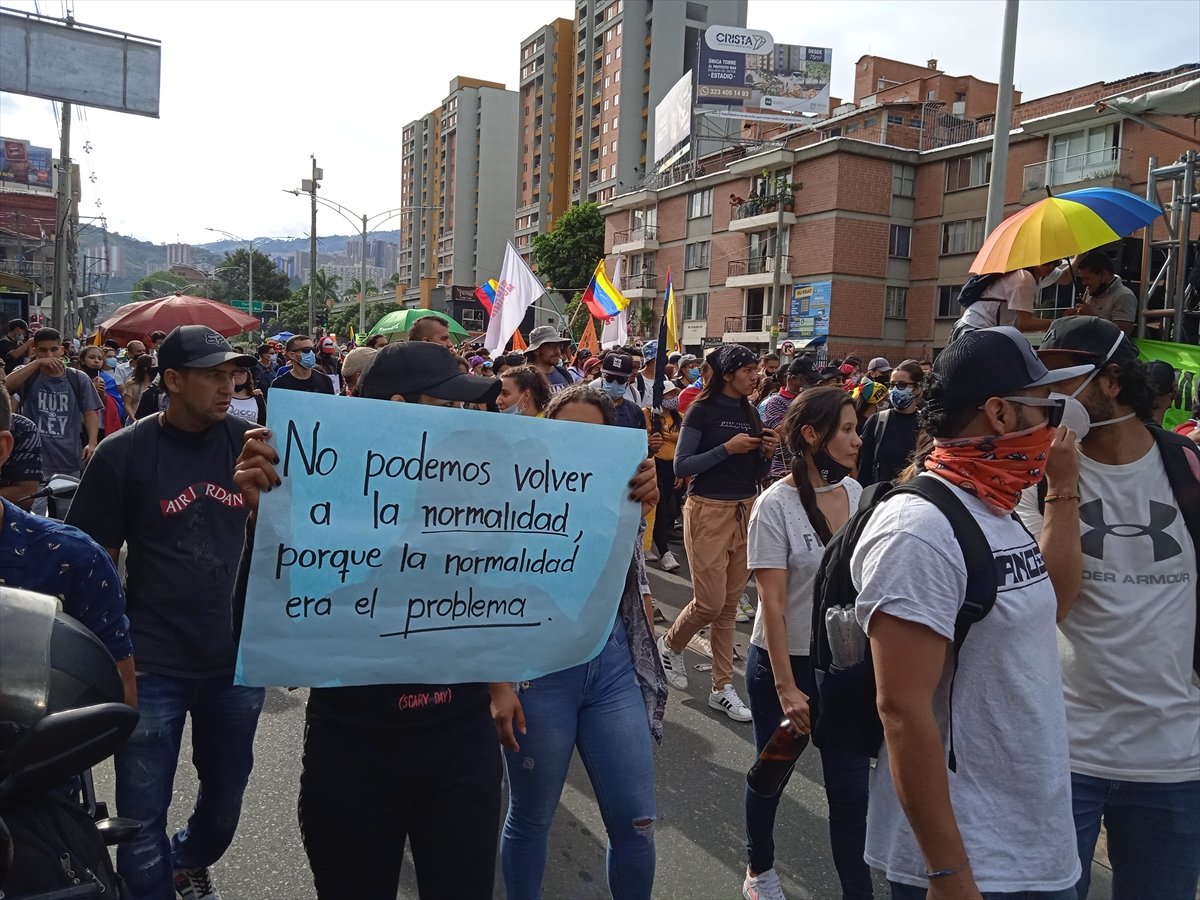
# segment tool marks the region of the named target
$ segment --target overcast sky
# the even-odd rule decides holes
[[[519,42],[551,19],[574,16],[572,0],[396,0],[392,2],[223,0],[152,2],[76,0],[76,21],[159,39],[163,46],[160,119],[91,109],[74,120],[71,149],[84,170],[82,215],[106,214],[110,229],[146,240],[202,243],[216,238],[205,227],[223,228],[243,237],[308,234],[308,200],[283,194],[308,176],[312,153],[323,169],[325,195],[361,215],[400,206],[399,164],[402,126],[439,105],[451,78],[459,74],[498,81],[517,88]],[[920,63],[936,57],[944,71],[997,80],[1004,3],[999,0],[860,0],[749,0],[749,27],[770,31],[777,42],[833,47],[833,96],[853,97],[853,61],[870,53]],[[1016,86],[1028,99],[1078,86],[1200,60],[1200,0],[1022,0],[1016,62]],[[0,134],[58,148],[57,126],[50,101],[0,93]],[[322,208],[317,232],[346,234],[356,229]],[[60,0],[37,0],[42,14],[62,15]],[[4,0],[7,8],[34,9],[29,0]]]

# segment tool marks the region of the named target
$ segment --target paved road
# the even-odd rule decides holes
[[[691,686],[686,693],[672,691],[667,709],[664,741],[657,755],[657,870],[654,896],[663,900],[699,900],[740,897],[745,865],[743,809],[744,774],[753,759],[751,725],[735,723],[707,707],[708,673],[694,669],[708,660],[689,651]],[[269,690],[256,741],[256,761],[238,834],[232,847],[213,872],[224,900],[309,900],[315,896],[295,820],[305,691]],[[827,842],[825,802],[817,754],[809,752],[802,757],[781,804],[776,828],[777,866],[789,900],[835,900],[840,893]],[[576,758],[552,829],[544,895],[555,900],[599,900],[606,897],[603,826],[586,774]],[[657,604],[669,623],[691,596],[685,570],[671,576],[654,570],[651,576]],[[170,816],[171,829],[182,827],[195,796],[196,781],[185,750]],[[1109,873],[1095,866],[1091,898],[1108,900]],[[417,898],[410,857],[406,855],[399,897]],[[111,766],[96,771],[97,789],[102,800],[112,798]],[[743,657],[749,642],[750,625],[738,625],[737,650]],[[885,882],[878,878],[876,897],[887,897]],[[743,693],[743,665],[737,664],[738,691]],[[497,897],[504,896],[502,879],[497,875]]]

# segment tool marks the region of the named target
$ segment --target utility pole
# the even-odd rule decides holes
[[[311,201],[309,302],[308,309],[308,335],[313,337],[315,326],[315,319],[316,291],[315,280],[317,269],[317,193],[319,186],[319,181],[323,176],[322,170],[317,167],[315,155],[312,155],[311,179],[302,180],[301,191],[309,193]]]
[[[1003,218],[1005,186],[1010,132],[1012,119],[1012,99],[1019,0],[1006,0],[1004,17],[1000,69],[992,150],[992,154],[984,234],[989,236]]]
[[[69,258],[71,242],[69,235],[71,216],[71,194],[72,178],[70,158],[70,135],[73,104],[65,100],[61,107],[61,126],[58,181],[56,195],[56,217],[54,283],[50,322],[53,327],[63,332],[71,285]]]
[[[363,334],[366,330],[365,325],[365,291],[367,272],[366,253],[367,255],[368,219],[367,214],[362,214],[362,221],[360,276],[359,319],[359,333]]]

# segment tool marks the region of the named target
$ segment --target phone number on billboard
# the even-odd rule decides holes
[[[704,97],[732,99],[748,99],[751,95],[750,89],[739,87],[730,87],[706,85],[698,85],[697,96]]]

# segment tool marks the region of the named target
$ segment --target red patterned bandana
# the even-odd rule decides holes
[[[1003,513],[1011,513],[1016,507],[1023,490],[1041,481],[1044,476],[1046,458],[1055,434],[1055,429],[1045,424],[1029,429],[999,436],[938,440],[935,449],[926,460],[925,468],[967,492],[975,495]]]

